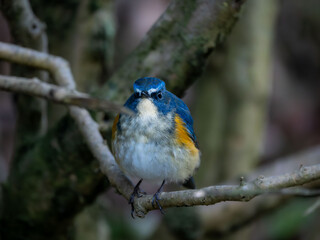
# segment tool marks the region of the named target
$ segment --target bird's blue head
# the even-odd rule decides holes
[[[136,80],[133,86],[134,88],[134,92],[125,104],[125,106],[136,112],[138,107],[139,103],[148,102],[156,107],[157,112],[161,112],[165,114],[169,112],[172,108],[169,103],[170,103],[170,98],[172,94],[166,91],[165,84],[162,80],[152,77],[144,77]],[[145,99],[145,101],[141,100]]]
[[[165,83],[161,80],[157,78],[151,77],[144,77],[146,78],[141,78],[135,81],[134,85],[133,85],[135,94],[136,93],[142,95],[144,94],[145,96],[147,95],[151,96],[151,94],[165,91]]]
[[[164,81],[157,78],[151,77],[144,77],[136,80],[133,86],[134,88],[134,92],[124,105],[129,108],[135,112],[137,112],[137,106],[141,103],[143,99],[148,99],[156,108],[159,113],[166,114],[173,111],[174,112],[178,111],[184,113],[182,112],[187,112],[189,115],[189,111],[187,107],[183,102],[183,101],[170,92],[166,90]]]
[[[134,92],[125,104],[125,106],[136,112],[138,104],[144,99],[148,100],[154,105],[157,107],[157,111],[161,111],[162,109],[166,109],[166,113],[169,110],[167,105],[166,104],[168,101],[168,91],[166,91],[165,83],[161,80],[157,78],[151,77],[143,77],[145,78],[140,78],[134,82],[133,87]]]

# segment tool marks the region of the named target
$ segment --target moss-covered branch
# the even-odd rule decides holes
[[[186,88],[200,76],[206,63],[207,58],[217,45],[225,39],[238,17],[242,4],[246,1],[224,0],[193,0],[187,1],[174,0],[170,4],[165,12],[154,25],[147,35],[124,63],[120,69],[114,74],[99,93],[102,96],[114,100],[124,101],[129,94],[132,83],[135,79],[144,76],[155,76],[165,80],[168,88],[178,95],[182,94]]]

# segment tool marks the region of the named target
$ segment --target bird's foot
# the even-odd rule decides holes
[[[132,218],[136,218],[134,216],[134,210],[135,212],[134,205],[134,198],[137,197],[137,198],[141,197],[145,194],[146,194],[145,192],[141,191],[139,187],[143,179],[140,179],[140,180],[134,188],[134,189],[130,197],[128,202],[131,206],[131,214]]]
[[[159,199],[160,201],[159,194],[161,193],[157,192],[153,195],[152,204],[152,205],[155,209],[155,203],[156,203],[161,213],[164,214],[164,211],[160,203],[159,204]]]
[[[164,214],[164,211],[159,201],[160,200],[159,195],[161,193],[164,183],[165,185],[165,181],[164,179],[160,187],[157,191],[153,196],[152,203],[152,205],[155,209],[155,203],[156,203],[161,213]]]

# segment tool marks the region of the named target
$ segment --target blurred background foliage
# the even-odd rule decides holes
[[[198,188],[237,179],[248,174],[258,166],[267,166],[277,158],[320,144],[320,25],[320,0],[301,1],[297,0],[248,0],[235,27],[225,41],[221,43],[206,63],[204,74],[186,92],[184,98],[193,115],[202,154],[202,164],[196,176]],[[70,62],[79,90],[92,93],[101,87],[130,54],[168,5],[170,0],[78,0],[49,0],[45,1],[29,0],[35,14],[46,24],[49,52],[64,57]],[[114,193],[114,189],[110,189],[100,195],[95,202],[78,214],[64,239],[168,239],[320,239],[320,209],[316,208],[308,214],[308,209],[319,203],[320,199],[294,199],[258,215],[254,220],[220,233],[214,232],[203,226],[210,226],[204,221],[214,221],[215,216],[213,207],[203,207],[168,209],[164,217],[155,211],[148,214],[145,219],[131,219],[129,207],[123,198]],[[16,122],[20,116],[19,123],[36,121],[28,118],[17,110],[15,96],[0,91],[0,182],[6,182],[14,153],[14,146],[20,134]],[[48,128],[51,129],[66,113],[64,107],[48,103]],[[0,14],[0,41],[10,42],[12,39],[6,19]],[[8,63],[0,62],[0,74],[9,74],[11,68]],[[156,186],[146,184],[142,187],[148,192],[153,192]],[[102,191],[100,185],[88,193]],[[175,185],[166,187],[166,190],[177,189]],[[203,211],[212,217],[204,217]],[[72,154],[72,149],[64,152]],[[63,156],[59,156],[59,161],[63,161]],[[98,174],[97,181],[103,177]],[[60,131],[57,126],[53,131]],[[91,161],[88,165],[94,165]]]

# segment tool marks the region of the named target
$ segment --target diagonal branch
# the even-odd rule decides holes
[[[123,101],[128,97],[133,80],[143,76],[155,76],[166,81],[167,88],[179,96],[201,75],[206,64],[206,60],[219,44],[225,40],[238,18],[242,7],[246,1],[242,0],[190,0],[186,1],[176,0],[172,0],[163,14],[153,26],[138,46],[122,65],[119,70],[115,72],[98,94],[112,100],[118,100]]]
[[[31,79],[7,76],[0,75],[0,89],[17,93],[27,94],[33,96],[43,98],[57,103],[71,105],[85,108],[91,110],[101,111],[106,112],[112,112],[128,114],[133,114],[128,108],[122,106],[103,99],[93,98],[86,94],[65,88],[43,82],[36,78]]]
[[[92,153],[99,162],[101,170],[108,178],[111,184],[124,196],[128,199],[131,193],[132,184],[123,174],[117,165],[113,156],[104,141],[99,131],[97,123],[92,118],[87,110],[77,107],[69,106],[70,114],[77,124]],[[48,70],[53,75],[56,82],[60,85],[64,86],[69,89],[74,90],[75,88],[75,83],[69,65],[64,59],[44,53],[10,44],[4,43],[0,43],[0,58],[5,60],[27,65]]]

